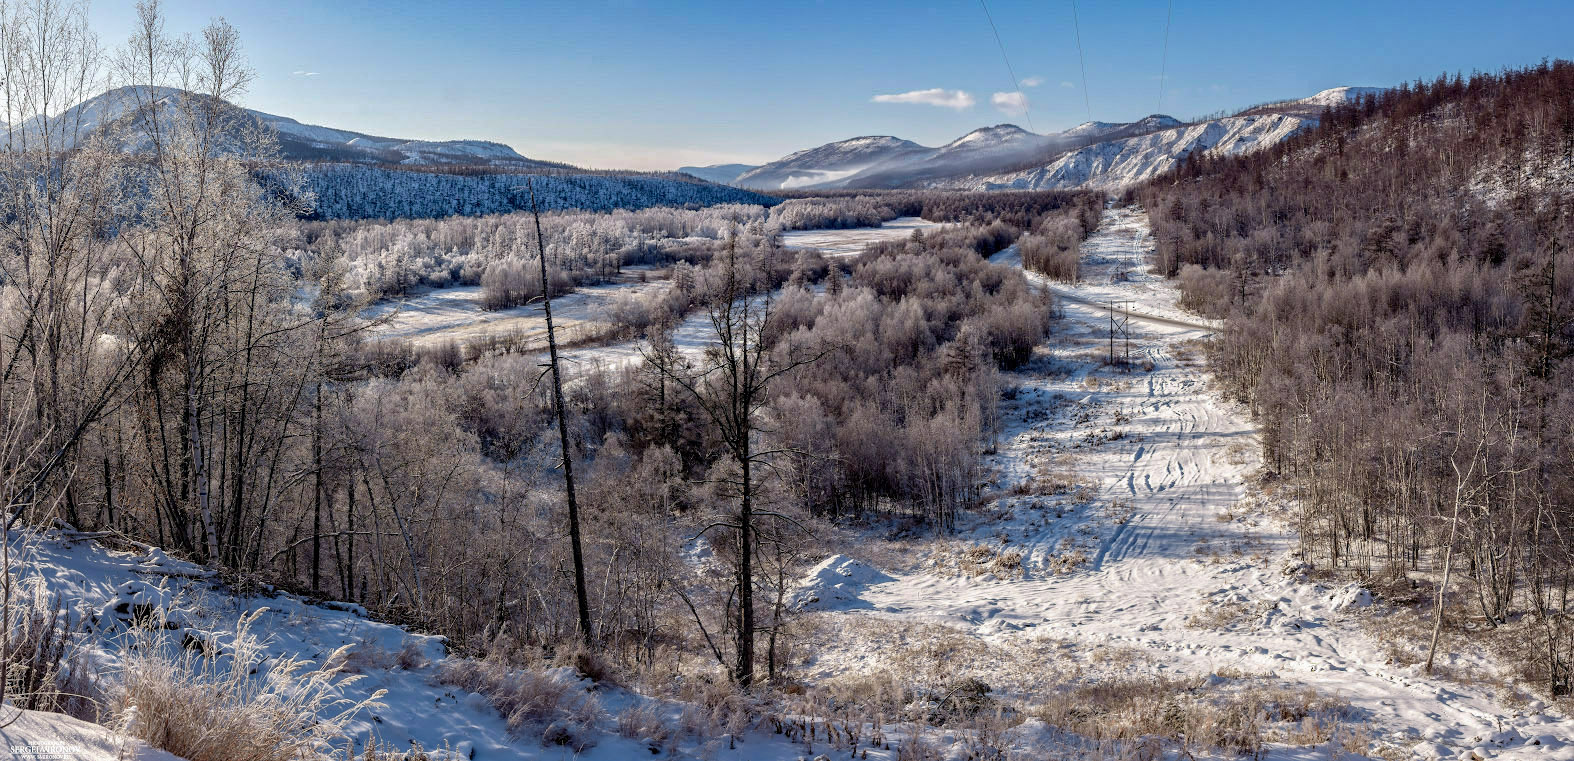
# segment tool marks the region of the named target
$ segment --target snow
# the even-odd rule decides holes
[[[141,742],[122,737],[108,728],[62,715],[32,711],[17,711],[8,707],[0,717],[0,752],[17,761],[103,761],[118,760],[143,761],[181,761],[178,757],[163,751],[148,748]]]
[[[1348,701],[1372,734],[1368,751],[1454,758],[1481,746],[1494,758],[1574,758],[1574,722],[1541,704],[1506,705],[1491,684],[1448,682],[1393,663],[1362,623],[1389,614],[1364,588],[1324,586],[1302,578],[1288,509],[1250,485],[1260,468],[1258,436],[1243,410],[1220,399],[1194,347],[1213,327],[1174,308],[1173,291],[1157,279],[1107,280],[1110,272],[1146,258],[1152,246],[1141,211],[1114,209],[1084,247],[1090,284],[1054,287],[1070,295],[1124,296],[1133,302],[1133,357],[1154,367],[1125,374],[1101,367],[1110,315],[1095,304],[1060,299],[1066,317],[1047,347],[1054,359],[1006,377],[1016,393],[1003,404],[991,498],[959,519],[956,537],[935,541],[901,540],[864,560],[892,578],[884,582],[844,582],[845,598],[816,615],[821,628],[834,632],[808,667],[813,680],[891,668],[891,633],[936,631],[974,643],[967,651],[989,654],[951,663],[951,674],[980,677],[1003,695],[1026,698],[1054,688],[1066,672],[1088,681],[1133,674],[1203,677],[1223,689],[1236,680],[1218,674],[1255,674],[1287,689],[1310,689]],[[1269,758],[1309,757],[1302,751],[1275,746]],[[1460,666],[1475,657],[1462,650],[1447,657]],[[1058,475],[1070,478],[1066,489],[1047,483]],[[968,562],[968,549],[995,562]],[[822,571],[848,563],[838,555]]]
[[[768,189],[815,186],[820,187],[834,186],[839,182],[881,163],[911,152],[932,150],[906,140],[888,136],[864,136],[831,143],[796,152],[778,160],[743,173],[733,183],[741,187]]]
[[[52,531],[45,534],[14,532],[9,537],[21,579],[41,578],[60,599],[74,622],[87,629],[81,640],[100,671],[112,675],[118,661],[116,641],[135,617],[148,613],[167,617],[175,643],[187,636],[221,643],[233,637],[242,616],[258,614],[252,630],[265,636],[268,657],[288,656],[320,662],[341,646],[391,655],[407,648],[423,656],[405,665],[382,665],[392,658],[362,660],[361,680],[341,687],[342,696],[356,701],[384,689],[383,705],[357,717],[349,729],[358,737],[357,750],[374,734],[385,749],[408,748],[414,741],[429,751],[456,750],[455,757],[432,752],[432,758],[502,761],[512,759],[550,761],[570,757],[564,748],[544,746],[538,736],[510,737],[503,717],[481,696],[436,682],[437,666],[449,656],[444,638],[419,634],[366,618],[361,607],[342,603],[316,605],[290,595],[242,597],[215,580],[208,569],[171,558],[156,549],[119,553],[68,532]],[[0,731],[0,746],[17,759],[56,758],[85,761],[133,758],[148,761],[180,761],[175,757],[119,737],[111,730],[61,715],[28,712]],[[603,709],[593,728],[594,746],[574,757],[586,761],[616,761],[653,756],[647,743],[618,735],[615,716],[629,706],[651,704],[675,722],[682,705],[657,701],[619,687],[591,684],[564,668],[546,672],[549,678],[568,681],[571,691],[594,694]],[[766,729],[749,731],[733,750],[707,747],[709,738],[686,738],[672,757],[689,758],[702,754],[723,761],[790,761],[799,758],[803,750]],[[18,749],[30,747],[63,755],[31,755]],[[891,756],[882,752],[869,757],[889,761]]]
[[[870,585],[893,581],[891,577],[861,561],[841,555],[832,555],[811,568],[794,589],[789,606],[795,610],[847,610],[857,607],[867,607],[861,603],[860,596]]]
[[[1098,143],[1068,153],[1041,167],[1012,173],[980,177],[959,183],[963,188],[975,190],[1033,190],[1078,188],[1104,190],[1118,190],[1152,178],[1173,168],[1186,157],[1195,153],[1214,155],[1242,155],[1269,147],[1313,124],[1316,120],[1281,114],[1229,117],[1151,133],[1135,137]]]
[[[786,231],[782,235],[782,244],[788,249],[818,249],[826,258],[836,258],[856,256],[870,243],[906,239],[916,230],[925,231],[941,227],[940,223],[931,222],[918,217],[899,217],[875,227]]]
[[[1367,95],[1375,95],[1383,92],[1386,88],[1345,86],[1326,89],[1316,94],[1294,102],[1313,106],[1332,107],[1360,100]]]
[[[495,311],[483,310],[481,288],[475,285],[430,290],[401,300],[378,302],[362,312],[363,319],[385,319],[371,331],[377,337],[406,339],[417,345],[431,345],[452,340],[462,344],[494,337],[518,338],[528,342],[545,341],[544,309],[540,302]],[[607,325],[607,308],[615,296],[625,293],[644,294],[669,287],[664,280],[664,271],[646,267],[627,267],[615,282],[582,287],[553,299],[553,320],[565,341],[582,334],[592,334]],[[649,276],[644,283],[637,278],[640,272]]]

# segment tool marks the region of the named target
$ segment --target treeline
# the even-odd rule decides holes
[[[557,172],[499,173],[495,171],[433,169],[421,171],[339,163],[306,163],[288,168],[305,178],[299,197],[310,218],[320,220],[433,218],[498,214],[530,208],[530,189],[533,185],[538,207],[544,210],[586,210],[639,209],[657,206],[703,206],[740,203],[772,206],[777,200],[769,196],[728,186],[696,182],[688,177],[592,173],[561,174]]]
[[[1083,210],[1090,201],[1073,202],[1077,194],[1060,192],[966,194],[914,191],[865,195],[826,196],[791,200],[773,207],[729,202],[700,208],[662,207],[601,212],[578,210],[555,211],[542,214],[543,234],[555,293],[606,281],[633,265],[703,264],[713,255],[719,241],[738,228],[757,238],[784,230],[873,226],[897,217],[921,215],[934,221],[985,225],[997,222],[1019,228],[1030,227],[1056,210],[1074,205]],[[542,295],[532,219],[526,211],[435,219],[305,221],[283,227],[277,236],[279,252],[292,272],[302,277],[326,257],[343,261],[342,288],[353,297],[374,300],[405,295],[416,289],[482,285],[484,304],[492,310],[517,306]],[[1039,233],[1061,239],[1046,229]]]
[[[1574,454],[1574,396],[1567,381],[1574,344],[1574,93],[1574,63],[1559,61],[1497,74],[1454,75],[1407,85],[1326,112],[1319,125],[1268,151],[1235,159],[1198,157],[1139,191],[1153,224],[1160,269],[1179,278],[1189,306],[1233,319],[1211,349],[1212,365],[1230,394],[1249,404],[1260,423],[1266,465],[1297,484],[1304,551],[1310,561],[1380,569],[1446,568],[1468,580],[1464,597],[1482,624],[1493,628],[1533,612],[1531,673],[1555,694],[1569,691],[1574,667],[1567,591],[1574,582],[1574,480],[1567,466]]]
[[[918,217],[935,222],[986,225],[997,221],[1022,229],[1032,227],[1043,215],[1071,204],[1082,195],[1074,191],[1012,191],[966,192],[931,190],[816,190],[812,191],[779,191],[776,195],[790,200],[771,211],[772,222],[783,230],[802,229],[868,227],[899,217]]]
[[[296,273],[304,275],[325,257],[343,259],[342,287],[355,296],[377,299],[403,295],[414,289],[482,284],[490,308],[513,306],[541,295],[533,219],[527,212],[468,217],[387,221],[302,222],[279,231],[279,252]],[[722,204],[698,209],[663,207],[605,212],[567,211],[544,213],[541,217],[543,241],[558,292],[586,283],[604,282],[631,265],[694,261],[708,257],[710,245],[736,227],[760,228],[768,213],[764,206],[741,204]]]

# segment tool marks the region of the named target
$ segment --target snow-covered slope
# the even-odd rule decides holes
[[[933,148],[892,137],[860,137],[801,151],[738,176],[732,184],[759,189],[831,188],[900,188],[941,186],[955,178],[1001,173],[1051,159],[1054,155],[1095,142],[1138,135],[1176,126],[1181,123],[1170,116],[1153,115],[1132,123],[1089,122],[1062,133],[1038,134],[1009,123],[976,129],[942,146]]]
[[[1368,95],[1375,95],[1383,92],[1386,88],[1345,86],[1327,89],[1309,97],[1267,104],[1250,109],[1238,115],[1282,114],[1317,119],[1325,109],[1359,101]]]
[[[798,152],[745,173],[735,179],[735,185],[756,189],[783,189],[844,186],[847,179],[867,169],[905,157],[927,154],[933,150],[913,142],[890,136],[863,136],[828,144]]]
[[[1097,143],[1066,153],[1044,166],[1003,174],[974,177],[948,185],[956,188],[978,190],[1020,189],[1033,190],[1081,188],[1112,190],[1142,182],[1171,169],[1187,156],[1203,152],[1218,155],[1239,155],[1266,148],[1313,124],[1315,120],[1282,114],[1229,117],[1123,139]]]
[[[63,609],[84,664],[98,672],[107,694],[117,690],[127,648],[143,641],[126,637],[144,620],[164,621],[164,635],[147,635],[155,646],[177,654],[194,641],[223,651],[214,668],[227,668],[243,631],[255,639],[253,673],[260,673],[287,658],[310,662],[308,671],[326,663],[337,649],[348,646],[351,680],[334,680],[333,694],[355,704],[384,690],[376,705],[356,713],[343,725],[355,741],[356,756],[374,736],[382,749],[412,750],[408,757],[445,761],[555,761],[572,757],[584,761],[622,761],[635,758],[712,758],[722,761],[788,761],[802,756],[802,747],[764,728],[745,731],[730,748],[691,733],[657,741],[619,732],[619,716],[628,708],[643,708],[673,727],[685,706],[604,683],[596,684],[563,667],[511,672],[511,677],[554,682],[563,693],[556,706],[542,702],[542,719],[523,721],[501,715],[490,699],[443,675],[465,665],[464,657],[449,653],[445,638],[414,633],[369,617],[363,606],[340,602],[315,603],[285,593],[241,594],[217,580],[213,570],[174,558],[151,546],[132,552],[113,551],[74,531],[12,532],[8,536],[18,582],[25,590],[38,583]],[[26,759],[174,761],[178,758],[103,727],[56,714],[24,712],[18,720],[0,728],[0,759]],[[544,731],[555,713],[577,710],[573,747],[548,743]],[[320,716],[330,718],[346,708],[343,702],[323,706]],[[869,757],[891,760],[889,753]]]
[[[735,164],[721,164],[702,166],[688,166],[680,167],[677,171],[693,176],[700,179],[719,184],[733,184],[742,174],[758,169],[759,165],[733,163]]]
[[[1129,137],[1182,126],[1183,122],[1168,115],[1154,114],[1132,123],[1113,123],[1093,121],[1086,122],[1063,132],[1062,136],[1075,139],[1101,141]]]
[[[333,160],[380,164],[485,166],[501,168],[522,168],[559,165],[529,159],[503,144],[478,140],[427,141],[384,137],[303,123],[291,118],[243,108],[243,113],[276,132],[283,158],[299,160]],[[36,117],[25,124],[30,137],[42,134],[46,125],[50,128],[52,146],[58,149],[69,148],[85,136],[116,125],[127,129],[120,139],[125,148],[136,150],[144,138],[133,120],[140,109],[151,106],[162,120],[171,118],[184,99],[205,97],[173,88],[127,87],[114,88],[49,118]]]

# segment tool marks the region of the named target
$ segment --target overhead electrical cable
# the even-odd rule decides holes
[[[1163,53],[1161,60],[1161,73],[1159,83],[1159,91],[1158,106],[1155,111],[1156,115],[1163,112],[1163,100],[1167,74],[1167,56],[1168,40],[1173,12],[1173,0],[1169,0],[1164,34]]]
[[[1080,27],[1076,4],[1076,0],[1071,0],[1071,4],[1073,12],[1074,28],[1076,36],[1076,41],[1082,77],[1085,105],[1089,121],[1092,120],[1090,101],[1088,90],[1086,73],[1085,58],[1080,37]]]
[[[1029,102],[1022,90],[1020,82],[1015,74],[1005,47],[985,1],[979,0],[998,45],[1004,62],[1011,80],[1012,88],[1019,97],[1024,113],[1024,118],[1028,124],[1029,131],[1035,131],[1031,118]]]

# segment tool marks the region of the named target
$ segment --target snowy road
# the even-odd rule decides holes
[[[1314,584],[1296,574],[1295,537],[1283,508],[1264,498],[1250,480],[1260,467],[1260,443],[1244,411],[1219,399],[1194,343],[1212,328],[1177,308],[1171,286],[1146,271],[1147,218],[1138,211],[1108,210],[1100,230],[1084,244],[1084,279],[1097,285],[1057,286],[1066,316],[1052,342],[1055,364],[1007,377],[1017,391],[1002,407],[1005,430],[993,460],[1000,497],[959,524],[959,541],[1000,554],[1021,553],[1020,569],[968,569],[936,555],[863,588],[856,599],[830,610],[852,632],[852,617],[876,617],[884,624],[943,625],[1003,651],[1032,652],[1031,643],[1054,642],[1083,670],[1091,653],[1117,648],[1128,655],[1104,676],[1135,672],[1153,676],[1244,675],[1347,700],[1371,732],[1370,754],[1454,758],[1475,748],[1496,758],[1574,758],[1574,724],[1534,702],[1503,703],[1499,686],[1422,677],[1417,666],[1399,666],[1361,624],[1387,614],[1358,588]],[[1153,317],[1134,327],[1132,355],[1152,363],[1153,371],[1121,374],[1100,366],[1109,315],[1098,301],[1131,301],[1133,311]],[[980,678],[1024,698],[1065,681],[1043,671],[1071,668],[1064,660],[1034,664],[1010,658],[978,667]],[[818,657],[814,667],[821,677],[881,668],[881,648],[852,646]],[[1440,655],[1454,674],[1491,668],[1464,655]],[[1048,487],[1070,477],[1082,490]]]

